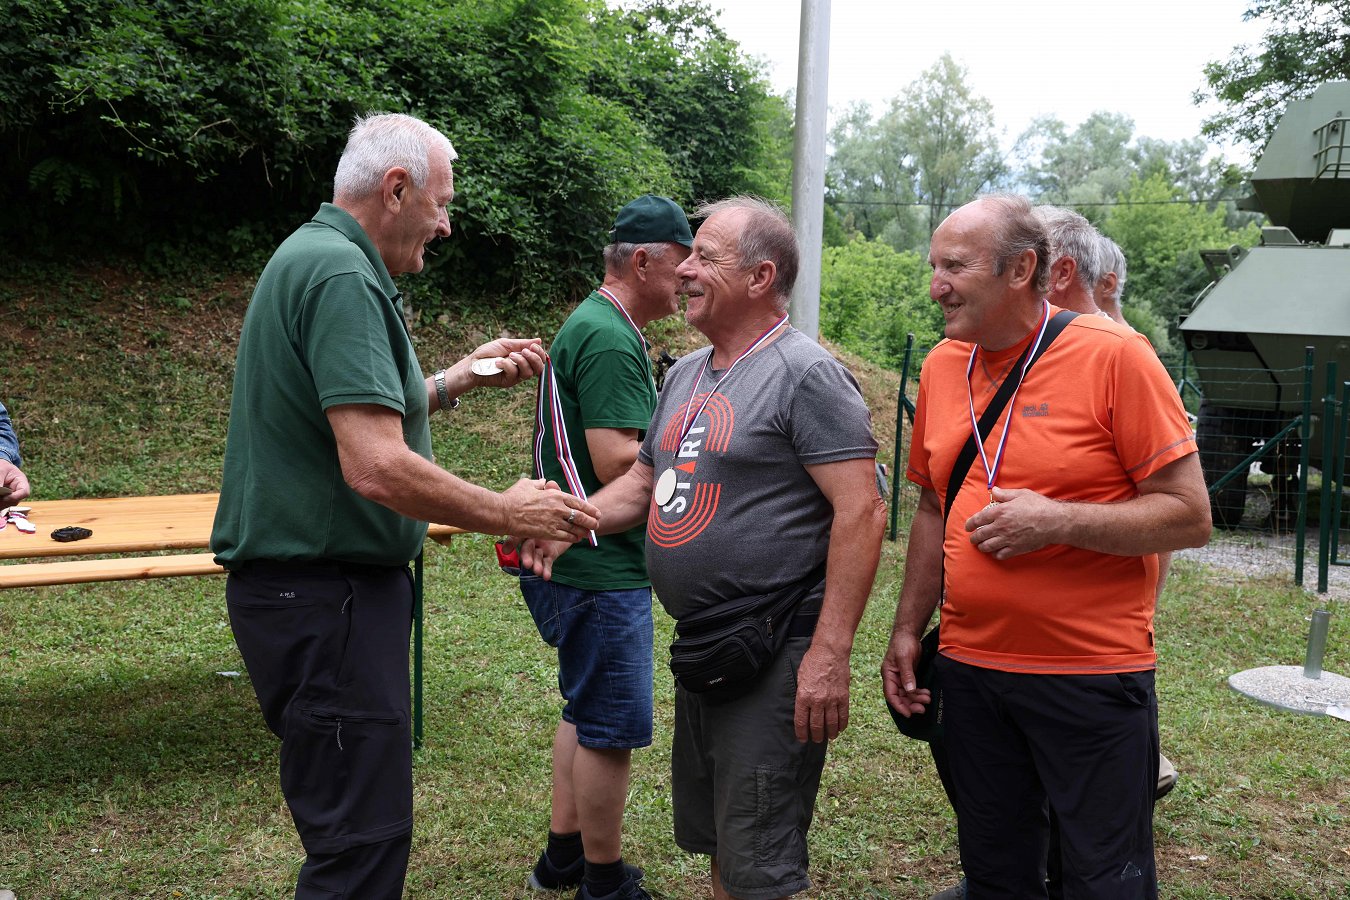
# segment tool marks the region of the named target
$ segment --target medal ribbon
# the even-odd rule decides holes
[[[706,358],[704,368],[694,380],[692,389],[684,409],[685,419],[676,445],[683,443],[693,424],[701,414],[710,400],[715,390],[710,390],[700,406],[691,418],[688,414],[703,374],[711,364],[712,352]],[[737,364],[751,354],[788,323],[788,315],[785,314],[781,319],[762,334],[733,361],[717,384],[722,386],[731,375]]]
[[[611,292],[604,286],[597,288],[597,292],[606,298],[623,316],[633,329],[639,340],[643,349],[644,356],[649,350],[649,345],[645,337],[628,312]]]
[[[1011,426],[1017,393],[1027,370],[1036,356],[1049,322],[1049,302],[1043,300],[1043,316],[1034,342],[1028,351],[1020,371],[1016,375],[1018,380],[1008,404],[1008,411],[1004,429],[997,446],[992,467],[986,454],[983,440],[979,433],[977,419],[974,406],[971,379],[979,348],[979,344],[973,345],[968,364],[967,373],[968,402],[972,432],[976,447],[986,473],[987,488],[990,494],[990,502],[993,503],[992,493],[1003,458],[1006,445]]]
[[[545,421],[545,395],[547,394],[548,418],[554,437],[554,450],[570,492],[584,501],[588,499],[572,453],[566,431],[559,391],[552,362],[550,357],[546,362],[546,371],[540,381],[536,407],[534,459],[536,477],[544,478],[543,457],[543,440]],[[603,287],[597,289],[623,316],[633,329],[642,346],[644,356],[648,351],[648,344],[641,331],[627,311],[612,293]],[[587,539],[592,546],[598,546],[598,540],[595,532],[591,530]]]

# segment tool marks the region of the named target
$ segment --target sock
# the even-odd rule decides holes
[[[562,869],[571,865],[582,856],[583,850],[581,835],[579,831],[568,834],[559,834],[549,830],[545,852],[550,862],[555,868]]]
[[[626,878],[626,872],[622,858],[610,863],[596,863],[586,859],[584,880],[592,897],[603,897],[616,892],[621,888]]]

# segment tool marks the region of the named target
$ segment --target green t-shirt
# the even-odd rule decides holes
[[[560,394],[563,417],[573,458],[588,496],[602,487],[595,473],[586,443],[585,432],[587,428],[637,428],[642,435],[648,427],[657,398],[645,345],[631,323],[598,291],[589,295],[568,318],[549,350]],[[553,563],[552,580],[586,590],[622,590],[649,586],[645,563],[645,528],[640,526],[622,533],[600,537],[596,548],[583,538]],[[541,453],[545,477],[567,487],[555,450],[552,423],[546,413]]]
[[[298,560],[324,558],[371,564],[402,565],[418,554],[427,526],[359,496],[343,480],[335,438],[324,410],[339,404],[376,404],[401,412],[406,445],[424,458],[432,459],[426,387],[403,316],[399,294],[376,249],[356,220],[343,210],[325,202],[315,216],[283,242],[261,274],[246,315],[239,344],[221,493],[210,543],[218,561],[227,568],[252,559]]]

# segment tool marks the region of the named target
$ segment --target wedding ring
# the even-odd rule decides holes
[[[571,525],[574,521],[576,514],[576,510],[572,509],[566,521],[566,524]]]

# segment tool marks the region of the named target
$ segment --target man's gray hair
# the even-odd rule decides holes
[[[707,220],[712,215],[733,210],[744,210],[748,212],[738,238],[738,271],[748,271],[764,261],[774,262],[776,273],[773,286],[779,311],[787,310],[800,265],[800,253],[794,229],[790,220],[780,207],[764,199],[748,195],[739,195],[719,201],[700,205],[691,218]]]
[[[457,158],[457,154],[447,137],[425,122],[410,115],[393,113],[358,116],[355,120],[336,170],[334,181],[334,197],[363,198],[377,191],[386,172],[391,168],[400,167],[407,171],[414,187],[422,188],[426,183],[430,172],[429,154],[432,148],[438,146],[445,150],[451,163]]]
[[[1033,274],[1033,286],[1039,297],[1048,291],[1050,255],[1049,241],[1045,230],[1028,199],[1021,195],[1006,193],[979,195],[978,200],[995,206],[1000,212],[997,232],[993,237],[994,275],[1002,275],[1008,265],[1028,250],[1034,251],[1036,259]]]
[[[636,252],[640,248],[646,250],[650,258],[654,260],[662,258],[669,249],[670,242],[637,243],[621,242],[615,242],[606,246],[603,251],[603,257],[607,274],[621,275]]]
[[[1075,211],[1063,207],[1044,205],[1035,207],[1035,213],[1045,227],[1050,246],[1051,265],[1065,257],[1073,259],[1076,265],[1077,278],[1084,290],[1091,294],[1104,271],[1101,255],[1100,232],[1084,217]]]
[[[1122,250],[1116,242],[1105,235],[1100,235],[1100,241],[1099,252],[1102,260],[1101,277],[1109,273],[1115,273],[1117,280],[1111,299],[1116,305],[1120,305],[1125,285],[1127,268],[1126,260]]]

